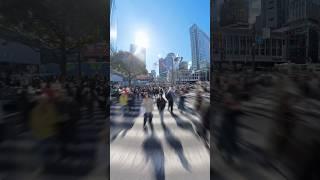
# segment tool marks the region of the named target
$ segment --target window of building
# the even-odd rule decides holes
[[[238,55],[239,53],[239,36],[235,36],[234,40],[235,46],[234,45],[235,49],[234,54]]]
[[[245,53],[246,44],[245,41],[245,37],[241,36],[240,39],[241,50],[240,54],[243,55],[245,55],[246,51]]]
[[[282,50],[283,44],[282,46],[281,40],[278,40],[278,49],[277,47],[278,51],[278,55],[277,53],[278,56],[282,56]]]
[[[270,56],[270,52],[271,46],[270,41],[268,38],[266,41],[266,56]]]
[[[260,51],[260,55],[263,55],[264,57],[265,53],[265,44],[264,43],[260,45],[260,49],[261,47]]]
[[[234,44],[233,40],[234,40],[233,36],[230,36],[230,45],[229,50],[230,48],[230,54],[233,55],[234,53]]]
[[[272,48],[272,54],[270,55],[275,56],[276,56],[276,51],[278,46],[277,42],[279,42],[274,39],[272,39],[272,46],[271,44]]]

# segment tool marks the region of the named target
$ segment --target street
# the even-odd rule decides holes
[[[110,175],[110,179],[115,180],[131,179],[134,180],[179,180],[210,179],[210,157],[208,149],[206,148],[196,132],[197,124],[199,124],[199,117],[189,112],[182,114],[178,111],[176,104],[174,105],[173,116],[165,107],[164,114],[164,122],[161,122],[158,110],[154,108],[153,115],[154,134],[153,135],[149,127],[147,133],[143,129],[143,111],[140,106],[141,100],[135,103],[134,113],[128,117],[122,117],[120,110],[120,106],[116,104],[112,105],[111,110],[111,114],[110,141],[110,160],[111,166]],[[191,99],[186,105],[188,107],[194,107]]]
[[[81,110],[82,117],[77,125],[81,134],[76,133],[77,135],[75,142],[68,144],[67,147],[71,154],[67,159],[58,161],[51,157],[48,158],[49,163],[45,167],[41,167],[41,163],[39,157],[37,141],[34,139],[29,131],[19,133],[20,127],[15,127],[11,130],[15,130],[18,132],[11,132],[12,136],[4,141],[0,144],[0,179],[7,180],[17,180],[21,179],[30,180],[46,179],[85,180],[91,179],[96,180],[101,180],[106,178],[106,170],[107,166],[106,157],[106,145],[103,137],[100,132],[104,129],[106,122],[104,116],[104,112],[97,108],[95,110],[93,119],[85,118],[86,108]],[[15,113],[5,117],[5,120],[13,122],[20,118],[19,113]],[[59,147],[59,144],[55,143],[50,145],[53,149]]]

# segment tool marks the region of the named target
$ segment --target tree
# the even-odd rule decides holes
[[[17,35],[19,41],[35,48],[49,50],[53,52],[58,60],[55,62],[60,64],[62,75],[65,75],[66,71],[67,56],[77,51],[79,52],[81,48],[89,44],[101,41],[106,37],[105,26],[107,21],[106,0],[26,0],[22,1],[18,0],[1,0],[0,5],[0,29]]]
[[[130,87],[131,85],[131,83],[132,79],[133,79],[139,75],[144,75],[148,73],[148,72],[143,62],[137,57],[132,54],[132,53],[124,51],[120,51],[118,52],[113,54],[110,59],[110,63],[111,69],[113,69],[117,70],[124,75],[128,77],[129,85]]]

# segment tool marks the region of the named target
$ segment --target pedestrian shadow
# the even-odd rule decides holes
[[[187,113],[183,113],[182,115],[189,119],[195,127],[197,132],[199,130],[201,129],[203,125],[201,124],[202,123],[196,120],[188,114]]]
[[[181,163],[185,170],[186,170],[190,172],[191,171],[191,167],[188,161],[185,156],[183,148],[181,142],[172,134],[171,130],[167,128],[167,126],[163,123],[161,123],[165,133],[165,137],[167,142],[172,149],[174,149],[175,152],[178,156]]]
[[[198,140],[199,136],[198,137],[196,131],[192,125],[192,123],[186,121],[181,118],[177,115],[173,113],[171,113],[172,116],[175,120],[178,127],[182,129],[190,132],[191,132]]]
[[[140,108],[136,108],[140,106],[142,102],[138,101],[136,101],[133,107],[134,107],[134,109],[132,109],[131,113],[126,112],[124,116],[125,118],[122,123],[117,123],[112,121],[112,117],[110,120],[111,128],[114,127],[116,127],[116,129],[111,130],[114,132],[112,136],[109,137],[111,137],[110,141],[111,143],[120,137],[123,138],[127,135],[127,132],[131,130],[135,123],[135,118],[139,116],[140,114]]]
[[[135,123],[135,119],[131,118],[127,118],[123,121],[125,122],[117,123],[112,123],[112,126],[115,126],[116,129],[111,130],[113,131],[110,141],[111,143],[116,140],[116,139],[120,137],[123,138],[124,138],[129,130],[131,130]],[[120,135],[121,133],[121,137]]]
[[[165,180],[165,169],[164,164],[165,160],[164,157],[164,153],[163,148],[159,139],[155,137],[155,136],[153,133],[152,135],[145,139],[142,145],[143,147],[144,152],[146,156],[146,164],[150,159],[152,162],[155,174],[155,179],[158,180]]]
[[[198,115],[195,109],[190,107],[186,106],[184,111],[185,113],[189,113],[195,116],[197,116]]]

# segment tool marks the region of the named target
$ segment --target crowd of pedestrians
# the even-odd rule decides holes
[[[0,80],[1,88],[3,93],[7,90],[12,92],[12,98],[2,103],[0,122],[1,122],[1,129],[6,131],[1,131],[1,140],[11,139],[24,133],[31,133],[33,138],[37,143],[37,149],[44,165],[47,163],[49,158],[59,161],[69,157],[70,153],[66,145],[76,142],[76,136],[82,133],[78,127],[80,119],[86,118],[95,126],[94,117],[94,109],[98,108],[105,113],[105,119],[108,115],[107,104],[107,79],[101,76],[76,78],[72,77],[63,78],[50,76],[51,77],[35,77],[27,79],[14,79],[6,78]],[[17,115],[17,121],[13,124],[11,119],[6,122],[5,116],[14,111]],[[85,109],[85,114],[81,113],[82,109]],[[1,94],[3,99],[5,94]],[[56,143],[58,146],[51,145]]]
[[[239,132],[243,124],[243,120],[248,119],[249,122],[261,122],[266,119],[266,123],[270,124],[270,128],[260,141],[265,141],[265,147],[260,147],[262,160],[262,164],[277,167],[287,175],[289,174],[296,179],[317,179],[320,177],[316,165],[319,159],[320,126],[317,120],[320,105],[319,100],[320,79],[318,74],[310,72],[299,74],[291,74],[279,72],[268,72],[256,74],[241,72],[237,73],[219,74],[217,73],[213,83],[212,95],[214,100],[211,104],[215,115],[210,118],[212,125],[211,131],[216,135],[214,144],[228,163],[234,163],[234,159],[241,159],[243,146],[246,144],[243,139],[252,139],[255,137],[242,137]],[[260,135],[268,127],[253,127]],[[248,112],[245,105],[253,101],[251,108],[253,112]],[[273,102],[262,109],[261,107],[262,101]],[[250,144],[251,149],[254,150],[255,144]],[[250,123],[246,124],[250,127]]]
[[[114,101],[118,102],[121,106],[123,116],[130,114],[133,105],[136,100],[142,100],[142,106],[144,110],[144,124],[143,128],[146,129],[146,123],[148,123],[153,132],[153,127],[152,122],[154,106],[156,106],[159,112],[160,118],[163,123],[164,119],[164,111],[167,106],[167,110],[173,115],[178,112],[174,112],[174,106],[177,106],[181,114],[186,113],[191,113],[196,114],[200,120],[201,125],[196,127],[198,127],[197,132],[201,133],[201,136],[206,133],[205,140],[208,141],[208,132],[210,128],[208,119],[209,105],[209,98],[206,102],[204,99],[203,94],[205,87],[204,85],[194,84],[174,85],[176,86],[166,85],[160,85],[156,85],[140,86],[132,87],[128,87],[112,86],[111,92],[114,97]],[[185,104],[187,100],[187,94],[191,91],[195,93],[194,105],[195,106],[186,108]]]

